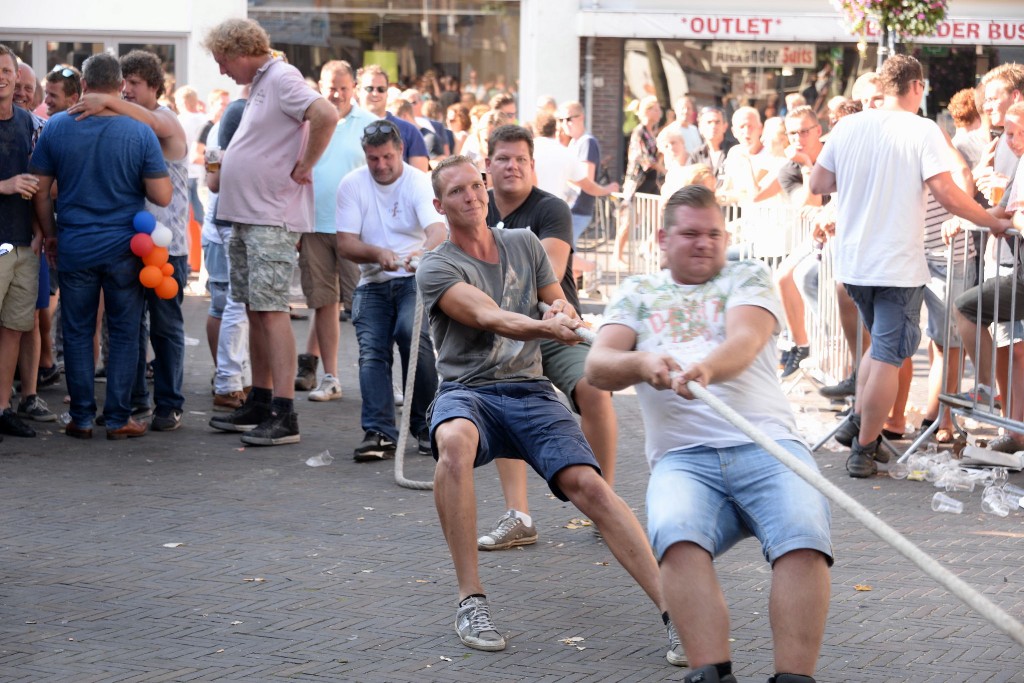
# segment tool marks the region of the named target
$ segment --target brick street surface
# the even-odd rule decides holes
[[[302,443],[273,448],[242,447],[238,437],[209,429],[211,360],[203,333],[206,299],[186,298],[187,335],[201,342],[187,347],[185,427],[123,442],[106,442],[101,428],[89,443],[66,438],[52,422],[33,441],[6,437],[0,447],[0,681],[550,681],[681,681],[684,671],[665,663],[666,638],[657,611],[589,528],[567,529],[577,510],[552,498],[539,478],[531,476],[530,502],[541,540],[534,546],[479,556],[496,624],[510,639],[503,653],[483,653],[462,647],[453,630],[456,582],[429,491],[403,489],[394,484],[393,463],[355,464],[350,455],[361,437],[355,343],[351,324],[342,324],[342,401],[317,404],[298,397]],[[818,681],[1024,681],[1021,648],[839,509],[832,510],[836,561],[829,618],[817,674]],[[844,449],[816,454],[824,475],[1017,618],[1024,618],[1024,526],[1021,510],[1003,519],[980,513],[980,491],[955,495],[965,501],[964,515],[944,515],[931,512],[932,485],[887,479],[851,480],[844,474]],[[771,575],[755,541],[746,540],[717,564],[731,613],[733,660],[739,681],[763,681],[773,672],[768,607]],[[617,489],[643,520],[647,468],[642,456],[643,428],[634,394],[616,396],[620,430]],[[504,510],[496,472],[489,466],[476,474],[480,530],[488,529]],[[430,480],[434,462],[409,450],[404,473],[411,479]],[[802,424],[817,435],[834,423],[832,412],[802,411]],[[312,468],[303,462],[328,448],[335,458],[331,466]],[[50,406],[62,411],[63,386],[43,391]],[[303,347],[309,322],[295,322],[298,345]],[[793,399],[801,406],[826,406],[809,394]]]

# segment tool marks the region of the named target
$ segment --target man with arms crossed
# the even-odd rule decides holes
[[[598,465],[571,413],[556,398],[551,384],[542,376],[539,340],[550,339],[566,344],[578,344],[576,312],[567,304],[540,241],[528,230],[505,231],[486,227],[487,191],[479,172],[467,157],[455,156],[441,162],[433,172],[434,206],[449,219],[450,239],[425,255],[416,275],[438,348],[437,369],[443,381],[432,408],[430,441],[437,464],[434,481],[435,503],[456,571],[459,597],[455,626],[461,641],[471,648],[493,651],[505,649],[505,639],[491,620],[477,562],[476,519],[473,468],[500,456],[524,459],[546,479],[553,493],[562,500],[569,500],[596,523],[612,552],[659,608],[663,610],[656,564],[635,515],[600,476]],[[550,304],[552,309],[541,318],[538,301]]]
[[[797,436],[794,419],[776,378],[774,348],[783,314],[766,267],[752,260],[726,264],[727,232],[713,191],[692,184],[676,192],[666,204],[660,243],[669,267],[661,273],[628,279],[607,307],[605,321],[587,360],[587,376],[593,385],[610,391],[636,385],[645,424],[647,458],[652,470],[647,495],[648,531],[661,567],[661,586],[692,670],[684,682],[732,683],[728,610],[712,561],[744,537],[756,535],[773,570],[769,612],[775,646],[775,683],[811,683],[827,617],[831,555],[829,503],[818,492],[701,401],[694,400],[685,385],[692,380],[707,388],[810,467],[817,468],[806,444]]]

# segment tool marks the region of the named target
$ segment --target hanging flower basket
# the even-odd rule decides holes
[[[948,0],[832,0],[834,6],[839,10],[850,33],[859,36],[866,35],[869,23],[875,25],[880,32],[889,31],[902,38],[934,35],[939,23],[945,19],[948,7]]]

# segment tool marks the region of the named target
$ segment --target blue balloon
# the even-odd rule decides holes
[[[153,214],[144,210],[139,212],[134,216],[133,225],[135,230],[142,233],[151,234],[156,226],[156,220]]]

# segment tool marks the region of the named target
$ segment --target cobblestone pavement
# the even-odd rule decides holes
[[[299,398],[302,444],[266,449],[242,446],[237,437],[209,429],[211,364],[205,340],[187,347],[185,421],[182,430],[122,442],[68,440],[52,422],[33,441],[7,437],[0,446],[0,676],[2,681],[573,681],[681,681],[683,671],[665,663],[665,639],[658,613],[589,528],[568,528],[579,513],[551,497],[542,481],[533,476],[529,495],[541,541],[517,550],[481,554],[482,573],[498,625],[511,639],[504,653],[482,653],[462,647],[454,633],[455,580],[429,491],[403,489],[394,484],[393,463],[355,464],[350,453],[361,437],[354,334],[348,323],[342,325],[342,400],[319,405]],[[818,681],[1023,681],[1021,649],[840,510],[834,512],[833,598],[817,677]],[[1004,519],[981,514],[979,492],[957,495],[967,503],[964,515],[939,515],[929,509],[932,485],[887,479],[851,480],[844,473],[845,450],[821,450],[817,458],[826,476],[1017,618],[1024,618],[1024,518],[1019,511]],[[746,540],[717,563],[731,611],[734,661],[740,681],[764,681],[772,671],[767,604],[771,576],[755,542]],[[617,490],[642,516],[647,469],[641,454],[642,426],[635,397],[626,391],[615,398],[621,430]],[[496,471],[490,466],[476,473],[480,528],[488,527],[503,511]],[[804,386],[793,393],[805,428],[814,435],[824,433],[834,419]],[[202,339],[206,300],[186,298],[187,335]],[[404,472],[411,479],[431,479],[433,462],[410,449]],[[309,468],[304,461],[326,449],[336,458],[329,467]],[[43,393],[50,406],[61,406],[62,387]],[[309,322],[294,324],[301,349]]]

